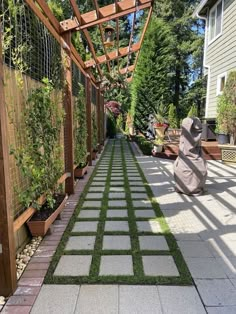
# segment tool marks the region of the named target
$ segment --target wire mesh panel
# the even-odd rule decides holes
[[[0,10],[1,26],[3,34],[2,39],[4,70],[4,90],[8,116],[8,131],[9,143],[12,151],[23,148],[26,144],[25,115],[25,111],[26,105],[29,101],[29,97],[35,89],[45,85],[41,82],[45,78],[52,83],[53,89],[51,96],[53,102],[57,104],[58,108],[62,108],[63,70],[62,66],[61,47],[49,32],[46,27],[42,24],[23,0],[2,0],[0,3]],[[11,205],[15,219],[25,210],[20,203],[19,198],[19,193],[27,189],[28,185],[27,179],[23,176],[16,164],[15,156],[10,154],[10,176],[12,203]],[[64,157],[63,153],[64,143],[63,131],[61,130],[60,140],[62,168],[62,175],[64,171]]]

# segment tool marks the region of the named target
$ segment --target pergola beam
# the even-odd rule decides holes
[[[138,42],[131,46],[130,50],[129,47],[119,48],[119,53],[117,56],[117,52],[116,50],[109,53],[108,56],[109,60],[115,60],[115,59],[123,57],[131,53],[133,53],[140,50],[141,45],[140,47],[140,42]],[[92,59],[85,62],[85,67],[87,68],[91,67],[96,64],[95,60]],[[107,60],[105,55],[97,57],[97,62],[100,64],[105,63]]]
[[[135,66],[133,65],[129,66],[128,68],[126,67],[119,70],[119,73],[122,74],[122,75],[127,73],[128,72],[133,72],[135,68]]]
[[[132,0],[124,0],[120,2],[117,2],[117,6],[113,4],[111,5],[104,6],[103,8],[99,8],[99,14],[97,14],[96,10],[91,11],[80,16],[82,18],[78,19],[79,25],[74,25],[75,30],[83,30],[96,25],[108,22],[110,20],[118,19],[123,16],[133,13],[137,11],[137,7],[134,1]],[[138,10],[143,10],[152,7],[152,0],[139,0]]]

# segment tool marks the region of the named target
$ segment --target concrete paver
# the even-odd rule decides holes
[[[105,235],[103,238],[103,250],[130,250],[131,248],[131,244],[130,237],[128,236],[123,235],[111,236]]]
[[[140,249],[143,250],[164,250],[169,251],[169,249],[168,245],[164,236],[153,236],[149,235],[151,236],[139,236]]]
[[[172,256],[143,256],[142,258],[143,262],[144,272],[147,276],[179,276],[179,273],[175,264],[174,260]]]
[[[66,252],[68,250],[93,250],[94,248],[95,241],[96,237],[94,236],[71,236],[69,238],[65,248]]]
[[[91,265],[92,257],[91,255],[65,255],[60,258],[60,259],[58,264],[55,270],[54,275],[59,276],[84,276],[89,275],[90,265]]]
[[[113,276],[122,275],[133,275],[133,267],[132,256],[128,255],[108,255],[106,256],[102,256],[101,259],[99,275],[103,276],[104,275],[115,275]]]

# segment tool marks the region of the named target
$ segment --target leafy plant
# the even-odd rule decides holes
[[[116,135],[116,122],[114,117],[112,113],[108,112],[107,121],[107,136],[111,138],[114,138]]]
[[[92,147],[93,151],[97,151],[98,136],[97,131],[97,127],[96,116],[95,109],[92,113]]]
[[[86,105],[85,90],[82,84],[80,82],[78,85],[78,91],[79,89],[78,95],[75,100],[74,113],[74,160],[75,164],[79,166],[81,168],[85,166],[87,162],[87,135],[86,114]]]
[[[13,153],[22,175],[27,181],[27,187],[22,191],[18,192],[20,202],[25,207],[33,206],[39,210],[41,205],[37,204],[37,200],[41,195],[45,193],[47,201],[50,207],[53,207],[54,201],[52,197],[59,178],[63,172],[63,166],[61,158],[60,135],[62,125],[64,117],[64,111],[59,107],[57,103],[52,101],[52,94],[53,88],[48,79],[44,79],[42,86],[31,91],[27,100],[25,109],[23,113],[26,136],[23,147],[12,149],[11,153]]]
[[[123,118],[122,114],[120,114],[117,119],[116,122],[117,131],[120,132],[122,132],[123,128]]]
[[[198,115],[197,109],[196,105],[193,104],[190,109],[187,116],[190,117],[197,117]]]
[[[153,141],[153,144],[156,145],[163,145],[164,143],[164,139],[161,137],[159,137]]]
[[[168,120],[170,128],[176,128],[178,127],[177,118],[176,109],[174,105],[172,104],[170,104],[169,109],[168,116]]]

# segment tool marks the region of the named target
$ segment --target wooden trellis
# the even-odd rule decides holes
[[[90,165],[92,164],[92,126],[91,119],[92,111],[91,96],[92,86],[96,87],[96,112],[98,131],[98,144],[103,146],[105,137],[104,130],[104,98],[101,83],[105,76],[102,67],[104,63],[110,73],[115,70],[112,67],[113,59],[117,61],[117,71],[122,75],[126,75],[127,82],[131,81],[133,76],[144,37],[152,12],[153,0],[124,0],[122,1],[114,0],[114,3],[103,7],[99,7],[97,0],[93,0],[95,10],[82,14],[75,0],[70,0],[71,7],[73,11],[73,18],[63,21],[58,21],[48,6],[45,0],[23,0],[59,44],[65,55],[64,70],[64,77],[66,81],[63,100],[63,103],[66,114],[64,129],[64,151],[65,171],[62,177],[58,179],[60,183],[65,181],[65,191],[69,194],[74,193],[74,183],[73,172],[74,168],[73,147],[73,116],[72,93],[72,62],[77,66],[85,78],[86,110],[87,134],[87,150],[89,154],[88,160]],[[6,110],[4,91],[3,63],[1,45],[1,31],[0,34],[0,143],[0,295],[8,296],[13,293],[16,287],[16,272],[15,255],[14,232],[20,228],[34,212],[34,208],[29,208],[16,219],[14,219],[11,207],[11,201],[9,176],[9,147],[7,135]],[[128,47],[120,47],[120,38],[119,19],[127,15],[133,14],[133,29],[136,16],[136,12],[140,10],[148,10],[148,12],[141,36],[138,42],[132,44],[133,40],[133,31],[131,31]],[[90,60],[84,61],[76,50],[71,41],[72,32],[82,32],[92,55]],[[115,20],[116,26],[116,44],[113,51],[108,52],[104,43],[104,37],[102,24],[111,20]],[[98,57],[96,51],[91,39],[89,28],[95,26],[99,28],[104,54]],[[128,62],[126,68],[119,68],[119,59],[128,56]],[[136,57],[133,64],[129,64],[129,56],[136,52]],[[97,68],[98,76],[96,79],[92,71],[93,68]],[[127,77],[127,73],[132,73],[132,76]]]

